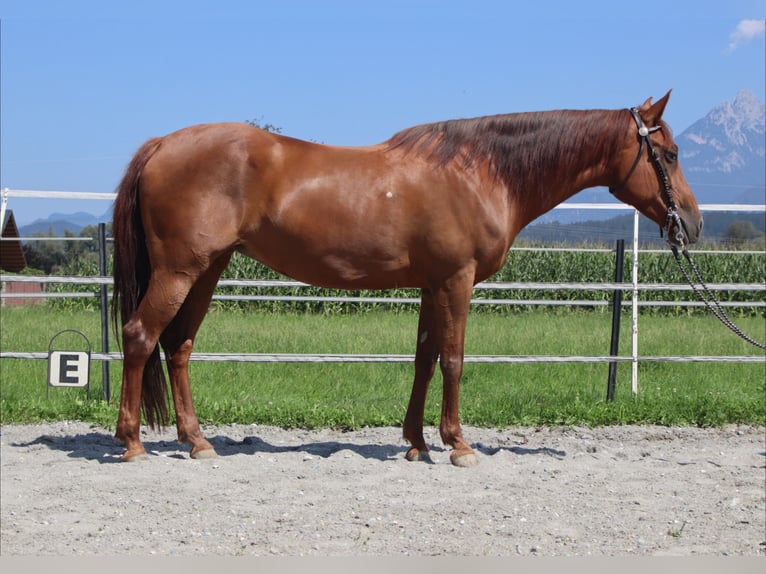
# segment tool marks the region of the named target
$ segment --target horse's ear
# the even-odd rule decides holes
[[[663,97],[652,105],[650,97],[640,108],[643,117],[646,124],[651,126],[656,124],[662,116],[669,99],[672,90],[669,90],[664,97]]]
[[[642,114],[646,113],[650,108],[652,103],[652,97],[649,97],[638,109]]]

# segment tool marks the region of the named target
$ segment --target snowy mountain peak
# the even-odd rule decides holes
[[[755,129],[759,129],[763,133],[766,120],[766,104],[759,101],[757,97],[751,90],[745,88],[740,90],[732,101],[732,107],[736,115],[741,117]]]
[[[755,202],[762,203],[763,188],[766,178],[766,107],[750,89],[741,89],[732,100],[725,101],[715,107],[703,118],[695,123],[678,137],[684,169],[693,188],[698,185],[698,195],[711,195],[705,187],[711,185],[728,187],[725,193],[729,200],[735,200],[749,190],[760,190],[754,197]],[[724,199],[719,191],[717,201]]]
[[[723,102],[711,110],[707,117],[713,125],[721,127],[725,132],[730,142],[736,145],[744,145],[747,139],[747,132],[751,131],[757,134],[764,134],[766,125],[766,105],[760,102],[752,91],[748,89],[741,89],[733,100]]]

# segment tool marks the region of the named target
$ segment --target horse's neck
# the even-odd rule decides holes
[[[555,193],[551,193],[550,189],[542,188],[527,191],[521,194],[511,193],[511,205],[517,206],[515,212],[510,214],[513,220],[516,233],[522,228],[583,190],[592,187],[598,187],[599,183],[589,183],[590,180],[578,180],[578,183],[563,183],[556,187]]]
[[[609,182],[610,167],[609,153],[605,153],[606,145],[613,149],[612,143],[597,138],[584,138],[576,142],[572,141],[557,142],[552,148],[563,152],[544,159],[526,167],[528,173],[520,185],[516,186],[511,182],[508,190],[512,203],[522,207],[521,212],[523,216],[520,224],[524,226],[583,190],[592,187],[607,186]],[[557,134],[551,133],[550,139],[556,138]]]

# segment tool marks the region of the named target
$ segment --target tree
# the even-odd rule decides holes
[[[262,118],[260,119],[255,119],[247,120],[244,122],[250,125],[264,130],[270,132],[281,134],[282,132],[282,128],[269,123],[264,123]]]
[[[66,260],[64,241],[52,240],[25,241],[22,247],[24,252],[25,259],[29,268],[42,270],[46,275],[51,273]],[[50,237],[55,235],[54,230],[50,227],[48,233],[40,232],[34,233],[32,237]]]
[[[740,246],[747,242],[756,238],[763,234],[755,226],[751,221],[745,221],[737,220],[730,224],[723,236],[724,241],[729,244],[736,246]]]
[[[78,234],[68,229],[64,231],[64,236],[61,240],[29,241],[22,245],[28,268],[42,270],[45,275],[56,274],[75,274],[73,270],[84,268],[98,269],[98,227],[94,225],[84,227]],[[36,232],[32,237],[51,237],[56,235],[51,227],[47,233]],[[66,239],[79,238],[91,238],[91,241],[67,241]],[[110,223],[107,227],[107,233],[112,228]]]

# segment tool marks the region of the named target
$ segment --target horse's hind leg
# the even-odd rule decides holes
[[[148,361],[156,346],[160,335],[175,316],[193,283],[193,279],[188,276],[165,273],[155,270],[150,281],[147,291],[136,311],[123,327],[123,371],[120,406],[115,436],[125,443],[126,451],[123,456],[123,460],[133,460],[145,456],[146,452],[140,440],[140,416],[143,373]]]
[[[436,360],[438,355],[436,331],[434,323],[434,317],[433,298],[429,290],[423,288],[421,296],[421,303],[418,326],[417,342],[415,360],[415,376],[410,399],[403,426],[403,436],[412,446],[405,455],[408,461],[429,460],[428,448],[423,435],[423,421],[425,404],[429,385],[435,370]]]
[[[190,386],[188,364],[193,348],[193,342],[197,332],[207,312],[210,301],[220,275],[227,265],[231,257],[230,253],[219,257],[197,281],[191,289],[178,313],[160,337],[160,342],[166,354],[171,388],[175,407],[178,438],[179,442],[191,444],[191,458],[209,458],[217,456],[213,446],[203,437],[195,411]]]

